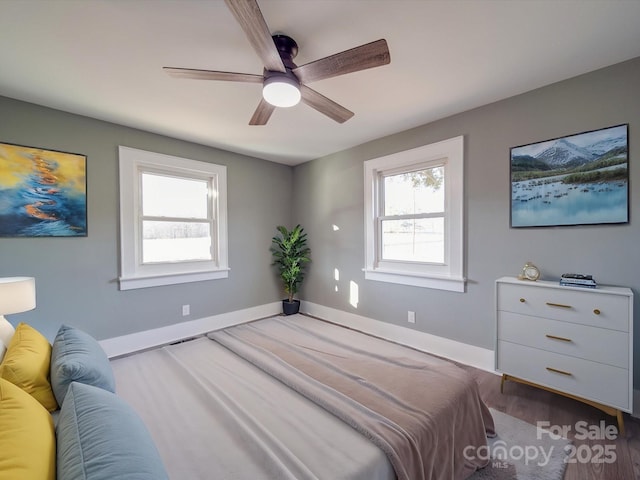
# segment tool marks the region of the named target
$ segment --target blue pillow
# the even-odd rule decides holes
[[[61,409],[56,427],[57,443],[57,478],[65,480],[164,480],[169,478],[155,445],[143,422],[133,409],[123,400],[111,392],[88,385],[75,382],[70,384]]]
[[[58,331],[53,343],[51,355],[50,380],[53,392],[59,405],[62,405],[69,384],[74,381],[99,387],[115,393],[115,381],[111,365],[106,354],[98,342],[88,334],[76,328],[62,325]]]

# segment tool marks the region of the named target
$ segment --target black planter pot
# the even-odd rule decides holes
[[[299,300],[294,300],[290,303],[287,298],[282,301],[283,309],[283,313],[286,315],[290,315],[295,314],[299,312],[300,302]]]

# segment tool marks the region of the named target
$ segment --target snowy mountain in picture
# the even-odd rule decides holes
[[[562,167],[570,163],[580,165],[596,159],[599,155],[590,151],[590,149],[580,147],[563,138],[554,142],[552,146],[537,154],[535,158],[544,162],[548,165],[554,168]]]

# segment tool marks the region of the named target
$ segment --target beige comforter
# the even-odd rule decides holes
[[[387,454],[399,480],[437,480],[464,479],[487,463],[464,458],[464,448],[472,445],[474,451],[486,443],[486,433],[493,434],[493,420],[488,409],[480,397],[476,382],[468,373],[451,363],[417,351],[326,322],[297,315],[290,317],[275,317],[210,333],[208,337],[223,345],[326,409],[367,437]]]

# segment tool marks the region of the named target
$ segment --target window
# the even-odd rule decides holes
[[[212,235],[215,226],[209,194],[214,188],[211,179],[202,179],[174,176],[163,173],[140,170],[142,206],[140,219],[142,234],[142,265],[157,263],[206,260],[213,260]]]
[[[365,162],[365,279],[464,292],[463,260],[463,136],[455,138],[383,157]]]
[[[120,202],[121,266],[120,289],[124,290],[228,277],[226,214],[226,167],[213,164],[139,150],[121,146],[119,150],[120,160]]]

